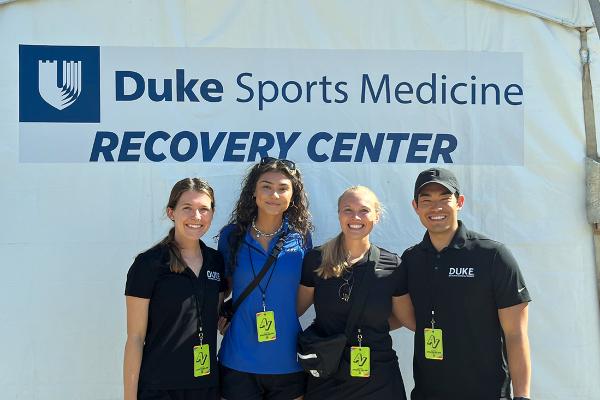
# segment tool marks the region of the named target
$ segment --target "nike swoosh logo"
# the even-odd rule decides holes
[[[518,289],[518,292],[520,293],[527,288],[524,287],[520,289]]]

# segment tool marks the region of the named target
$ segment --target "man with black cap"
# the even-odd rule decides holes
[[[528,399],[530,387],[530,356],[527,330],[529,294],[515,259],[504,245],[466,228],[458,218],[458,212],[463,206],[465,199],[460,190],[458,181],[452,172],[441,168],[432,168],[420,173],[416,180],[412,205],[427,231],[422,241],[404,252],[402,259],[408,272],[408,288],[415,310],[417,326],[415,333],[413,369],[415,384],[411,400],[494,400],[511,398],[511,379],[514,399]]]

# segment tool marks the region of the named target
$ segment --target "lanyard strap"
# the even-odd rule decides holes
[[[440,271],[439,261],[441,257],[440,253],[436,253],[434,256],[436,261],[432,267],[431,271],[430,284],[430,299],[431,321],[431,328],[435,330],[435,310],[437,306],[436,286],[438,272]]]
[[[273,265],[265,287],[264,290],[259,280],[257,285],[262,295],[262,301],[263,311],[266,311],[266,292],[270,283],[272,277],[274,273],[276,265],[277,265],[277,258],[273,263]],[[252,258],[252,253],[250,249],[250,246],[246,246],[248,250],[248,252],[250,263],[251,269],[255,280],[257,277]]]
[[[345,333],[347,340],[351,340],[354,330],[359,324],[361,322],[369,291],[373,287],[373,283],[375,280],[375,265],[379,262],[380,254],[380,249],[376,246],[372,244],[369,250],[367,262],[362,268],[366,268],[361,280],[355,284],[356,286],[352,294],[350,301],[350,310],[346,320]],[[360,345],[362,345],[362,333],[359,326],[357,337]]]
[[[206,283],[206,278],[202,274],[203,268],[200,269],[200,275],[195,279],[200,281],[200,297],[196,290],[196,286],[192,277],[190,277],[190,281],[192,288],[192,293],[196,310],[197,330],[198,337],[201,345],[203,344],[203,335],[202,312],[204,303],[204,299]]]
[[[263,267],[257,276],[253,280],[244,290],[232,305],[232,315],[234,314],[240,305],[244,300],[254,289],[258,284],[259,281],[264,277],[268,270],[271,266],[277,259],[283,247],[283,245],[288,233],[287,230],[282,233],[268,258]]]

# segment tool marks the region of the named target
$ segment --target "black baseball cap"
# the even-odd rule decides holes
[[[414,199],[417,200],[420,190],[426,185],[430,183],[437,183],[447,188],[452,193],[460,193],[460,189],[458,181],[455,175],[449,170],[441,168],[430,168],[420,173],[416,180],[414,190]]]

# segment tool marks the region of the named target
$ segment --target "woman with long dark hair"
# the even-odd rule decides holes
[[[223,259],[217,251],[206,246],[200,239],[210,228],[215,208],[214,190],[204,181],[197,178],[186,178],[173,185],[166,208],[166,214],[174,223],[166,237],[155,246],[137,256],[128,273],[125,292],[127,309],[127,337],[124,360],[124,400],[219,400],[218,371],[216,357],[217,312],[226,288],[226,282],[223,276]]]
[[[309,376],[305,400],[361,400],[406,399],[405,392],[396,354],[392,347],[388,319],[393,322],[395,329],[399,323],[414,331],[414,311],[408,294],[406,273],[398,256],[382,248],[378,248],[370,242],[370,233],[381,217],[382,207],[377,197],[368,187],[355,186],[346,190],[338,199],[338,216],[341,232],[334,238],[309,252],[304,259],[302,278],[298,296],[298,314],[302,315],[310,305],[314,303],[316,316],[314,326],[323,337],[346,333],[346,323],[358,289],[366,293],[366,300],[357,322],[349,334],[338,372],[327,378]],[[370,273],[372,282],[361,286],[362,282],[367,280]]]
[[[296,312],[296,296],[300,279],[304,253],[311,246],[309,234],[312,228],[307,199],[300,172],[292,161],[266,157],[250,169],[243,181],[241,192],[228,224],[220,231],[218,248],[225,260],[226,275],[231,282],[233,302],[260,272],[279,240],[283,237],[282,250],[256,288],[242,301],[225,333],[219,355],[221,378],[222,397],[227,400],[257,399],[286,400],[301,398],[305,389],[305,376],[296,360],[296,341],[300,326]]]

